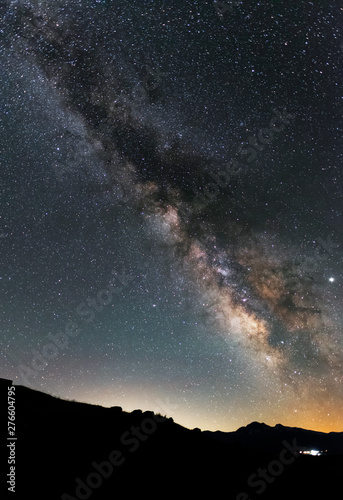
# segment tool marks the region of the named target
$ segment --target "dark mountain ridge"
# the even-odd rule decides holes
[[[205,433],[223,442],[230,443],[237,443],[241,445],[252,449],[268,451],[273,453],[282,448],[282,441],[296,439],[300,451],[311,450],[326,451],[327,454],[343,454],[343,432],[333,432],[327,433],[294,427],[289,427],[278,424],[272,427],[264,423],[253,422],[245,426],[241,427],[233,432],[209,431],[205,431]]]
[[[8,458],[11,449],[15,448],[15,497],[8,489],[8,478],[2,479],[1,492],[7,493],[6,498],[26,499],[32,494],[37,499],[62,500],[113,499],[124,490],[129,496],[148,495],[158,498],[168,492],[169,496],[193,497],[198,494],[216,496],[225,494],[227,498],[235,500],[302,498],[320,499],[333,497],[340,484],[340,475],[343,464],[343,454],[314,457],[298,455],[296,448],[297,443],[291,428],[280,426],[270,428],[264,424],[253,423],[233,433],[203,432],[198,429],[189,430],[176,423],[170,418],[148,411],[136,410],[130,413],[124,411],[119,407],[108,408],[84,403],[67,401],[20,386],[15,386],[14,392],[15,408],[15,437],[8,437],[6,420],[7,388],[10,381],[0,381],[2,417],[6,417],[1,426],[2,470],[9,470]],[[256,435],[267,436],[271,432],[279,433],[282,449],[254,449],[250,442],[256,441]],[[221,439],[231,434],[237,435],[234,443]],[[246,438],[243,445],[241,437],[251,435],[251,440]],[[290,439],[284,439],[284,429]]]

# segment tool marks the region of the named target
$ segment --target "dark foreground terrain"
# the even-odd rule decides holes
[[[4,417],[1,430],[1,451],[3,459],[1,470],[9,472],[8,458],[15,455],[15,493],[8,491],[9,484],[2,473],[1,498],[22,498],[75,500],[111,499],[149,494],[152,499],[170,496],[195,498],[198,494],[237,500],[259,499],[322,499],[337,498],[337,492],[341,491],[341,476],[343,468],[343,433],[324,434],[280,426],[269,427],[264,424],[253,423],[233,433],[214,433],[186,429],[161,415],[137,410],[131,413],[123,412],[120,407],[106,408],[62,400],[21,386],[15,386],[15,440],[8,439],[4,400],[2,396],[1,413]],[[329,451],[321,456],[310,456],[298,453],[303,450],[324,447]]]

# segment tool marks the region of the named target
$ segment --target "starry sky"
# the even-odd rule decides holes
[[[343,358],[342,187],[343,140],[343,10],[339,1],[300,1],[124,0],[6,0],[0,6],[0,120],[1,202],[0,225],[1,265],[1,376],[20,384],[64,398],[132,410],[136,408],[155,410],[190,428],[230,431],[255,420],[272,425],[279,423],[329,432],[343,430],[342,391]]]

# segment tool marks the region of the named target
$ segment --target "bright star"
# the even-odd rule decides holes
[[[329,280],[330,282],[334,282],[336,280],[332,277],[330,277]]]

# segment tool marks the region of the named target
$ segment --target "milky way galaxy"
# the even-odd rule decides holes
[[[337,0],[318,8],[307,2],[243,2],[221,14],[212,1],[61,1],[16,0],[1,6],[1,152],[3,196],[1,204],[2,308],[1,376],[61,397],[132,410],[138,408],[163,411],[190,428],[233,430],[254,420],[328,431],[342,431],[343,317],[342,229],[343,93],[342,11]]]

